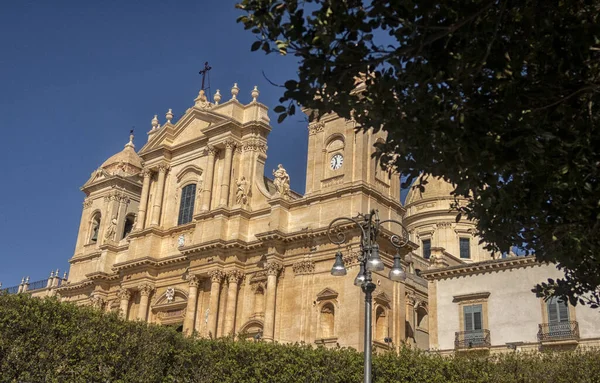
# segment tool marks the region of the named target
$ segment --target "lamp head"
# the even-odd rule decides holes
[[[402,267],[400,260],[400,255],[397,253],[394,257],[394,261],[393,266],[389,273],[389,276],[390,280],[395,281],[404,281],[406,278],[406,274]]]
[[[343,256],[341,252],[339,251],[338,251],[335,256],[335,261],[333,266],[331,270],[331,275],[336,276],[343,276],[347,274],[346,268],[345,268],[343,260]]]
[[[371,248],[369,257],[366,264],[366,269],[369,271],[380,271],[384,270],[384,265],[380,257],[379,250],[379,246],[375,243]]]

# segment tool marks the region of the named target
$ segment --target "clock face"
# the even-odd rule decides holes
[[[343,156],[340,154],[335,154],[331,159],[330,163],[330,167],[333,171],[334,170],[340,169],[343,163]]]

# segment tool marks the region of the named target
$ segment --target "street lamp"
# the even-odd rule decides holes
[[[403,282],[406,278],[406,273],[402,268],[399,250],[408,243],[408,233],[405,227],[399,222],[395,220],[379,220],[378,210],[371,210],[370,214],[359,214],[356,218],[340,217],[335,219],[329,224],[327,232],[330,241],[338,246],[347,242],[346,234],[335,229],[335,238],[332,238],[332,228],[337,222],[345,221],[360,229],[360,253],[358,259],[360,267],[359,272],[354,281],[355,286],[360,286],[365,295],[364,362],[364,383],[371,383],[372,379],[371,373],[372,335],[372,294],[376,287],[372,280],[372,271],[384,271],[384,264],[380,256],[377,239],[381,231],[381,226],[386,223],[395,223],[401,227],[401,235],[392,234],[388,240],[396,250],[392,267],[389,273],[390,280]],[[330,274],[336,276],[343,276],[347,274],[341,251],[338,251]]]

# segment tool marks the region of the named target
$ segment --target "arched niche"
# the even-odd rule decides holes
[[[262,337],[264,325],[264,321],[257,319],[252,319],[244,324],[241,328],[239,332],[239,337],[258,340]]]

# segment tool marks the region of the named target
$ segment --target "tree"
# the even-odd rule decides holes
[[[515,245],[536,256],[539,261],[556,263],[565,273],[565,278],[536,286],[537,295],[568,297],[572,303],[599,305],[600,259],[599,249],[600,189],[598,178],[600,171],[600,135],[598,111],[600,103],[600,1],[469,0],[441,1],[379,0],[241,0],[237,7],[246,12],[237,20],[258,37],[250,49],[295,56],[299,61],[298,78],[287,81],[280,105],[274,109],[281,120],[294,113],[298,104],[310,110],[310,119],[330,112],[356,121],[362,128],[387,131],[387,142],[377,146],[376,155],[384,166],[389,166],[406,175],[405,188],[422,174],[437,175],[456,185],[454,195],[470,202],[456,205],[460,215],[476,220],[478,231],[490,251],[505,252]],[[412,187],[426,187],[426,178]]]

